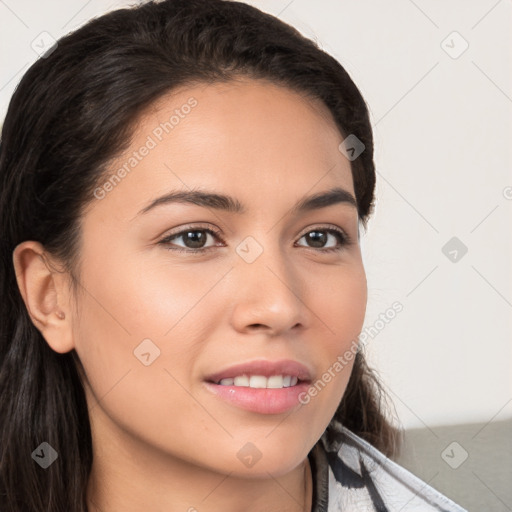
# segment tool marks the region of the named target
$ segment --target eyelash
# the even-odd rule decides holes
[[[315,227],[302,235],[299,239],[312,232],[316,231],[320,231],[340,236],[339,237],[339,245],[326,249],[300,246],[318,252],[327,253],[336,252],[340,251],[352,243],[351,237],[348,236],[345,232],[338,228],[330,227]],[[158,244],[167,245],[173,240],[187,233],[192,232],[205,231],[224,243],[219,232],[210,228],[200,227],[189,227],[177,233],[170,234],[159,241]],[[219,246],[194,249],[189,248],[173,247],[168,246],[167,250],[183,253],[204,253]]]

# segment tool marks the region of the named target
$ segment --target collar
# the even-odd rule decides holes
[[[329,496],[328,491],[329,475],[327,454],[326,453],[321,440],[319,440],[308,454],[308,458],[310,463],[313,483],[312,496],[312,505],[311,512],[328,512],[328,502]]]
[[[311,512],[330,512],[341,510],[383,512],[398,510],[405,512],[419,511],[424,512],[467,512],[467,511],[399,465],[392,461],[370,444],[347,429],[337,422],[333,422],[313,447],[308,454],[313,482]]]

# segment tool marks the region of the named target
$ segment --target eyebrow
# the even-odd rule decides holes
[[[137,216],[145,213],[153,209],[158,206],[171,203],[187,203],[232,213],[241,214],[246,213],[246,209],[237,199],[230,196],[205,190],[192,190],[188,191],[173,191],[155,199],[140,211],[138,212]],[[327,191],[303,198],[297,202],[291,210],[291,214],[297,214],[309,211],[324,208],[336,204],[342,203],[350,205],[357,209],[357,201],[351,193],[341,187],[337,187]]]

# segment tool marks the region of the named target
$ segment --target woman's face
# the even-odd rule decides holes
[[[81,281],[84,291],[78,302],[79,315],[73,322],[73,341],[90,383],[86,387],[94,438],[113,441],[132,454],[157,455],[158,460],[178,460],[218,472],[259,477],[284,474],[299,465],[327,427],[344,393],[353,363],[335,364],[351,346],[362,328],[366,305],[366,281],[358,240],[357,208],[347,200],[314,203],[309,209],[296,207],[309,198],[337,188],[354,197],[350,163],[338,148],[343,139],[324,104],[267,82],[244,79],[237,82],[189,87],[173,92],[150,107],[141,120],[128,150],[110,165],[110,184],[101,182],[82,220]],[[193,191],[231,197],[230,204],[224,199],[164,201],[150,207],[155,200],[171,193],[188,194]],[[305,392],[318,381],[315,397]],[[340,230],[351,241],[344,243],[344,238],[329,229]]]

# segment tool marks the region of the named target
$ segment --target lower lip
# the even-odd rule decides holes
[[[305,382],[298,383],[297,385],[284,388],[256,388],[220,385],[209,382],[205,382],[206,388],[217,396],[242,409],[262,414],[278,414],[286,412],[301,403],[299,400],[299,395],[307,391],[309,387],[309,383]]]

